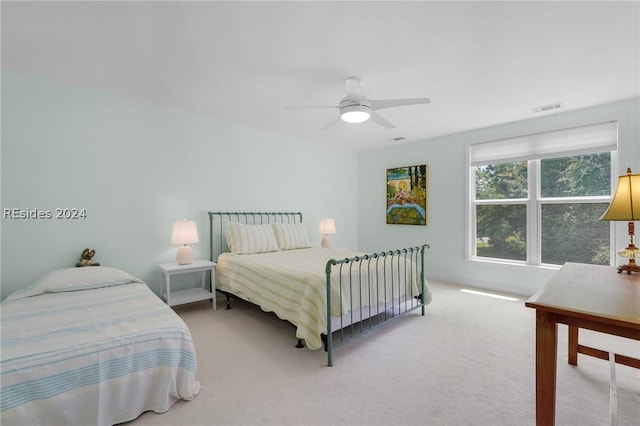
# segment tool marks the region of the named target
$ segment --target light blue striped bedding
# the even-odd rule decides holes
[[[35,425],[109,425],[130,420],[147,410],[165,412],[177,399],[193,399],[201,388],[196,379],[196,354],[190,333],[183,321],[139,280],[113,280],[84,286],[66,285],[42,286],[34,292],[30,289],[5,300],[1,306],[1,422],[3,426],[14,424]],[[76,272],[68,282],[73,282],[81,274],[102,274],[100,270]],[[62,282],[67,274],[63,274],[55,279]]]

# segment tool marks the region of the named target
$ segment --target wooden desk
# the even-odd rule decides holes
[[[569,325],[569,363],[577,366],[577,354],[579,353],[609,360],[608,352],[578,344],[578,329],[582,328],[633,339],[640,340],[640,275],[619,274],[613,267],[572,263],[566,263],[552,278],[542,290],[528,300],[524,305],[536,309],[536,424],[540,426],[555,425],[555,420],[557,345],[557,323]],[[640,368],[640,360],[615,354],[615,361],[633,367]]]

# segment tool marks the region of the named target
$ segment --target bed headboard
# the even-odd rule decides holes
[[[208,211],[210,227],[209,229],[210,255],[210,260],[215,261],[220,253],[228,250],[225,236],[226,224],[230,222],[237,222],[245,224],[263,224],[279,222],[289,224],[302,223],[303,216],[301,212],[216,212]]]

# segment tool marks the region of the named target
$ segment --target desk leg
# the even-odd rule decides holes
[[[557,352],[557,325],[554,314],[537,310],[536,313],[536,422],[537,426],[551,426],[555,424],[555,404]]]
[[[578,365],[578,342],[579,328],[575,326],[569,326],[568,331],[568,363],[572,365]]]

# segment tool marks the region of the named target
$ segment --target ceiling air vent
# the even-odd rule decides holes
[[[560,103],[555,103],[532,108],[532,111],[535,113],[552,111],[553,110],[561,108],[563,106],[563,102],[558,102]]]

